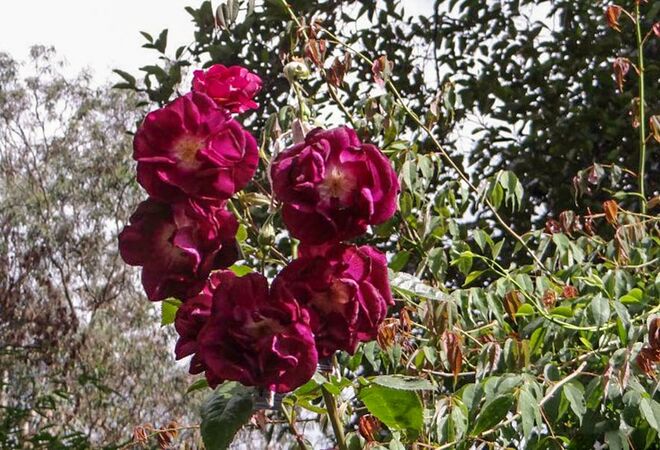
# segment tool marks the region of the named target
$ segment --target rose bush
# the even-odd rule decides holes
[[[658,244],[657,193],[645,195],[646,144],[657,140],[658,121],[644,95],[643,45],[653,48],[653,33],[639,11],[651,3],[637,2],[622,17],[620,32],[635,26],[639,47],[620,54],[639,58],[618,90],[631,111],[618,111],[638,129],[639,137],[616,135],[616,142],[639,143],[639,169],[619,166],[621,158],[590,165],[572,179],[576,205],[586,193],[591,199],[575,212],[541,208],[559,203],[523,186],[537,186],[538,176],[500,156],[511,152],[532,155],[515,135],[519,121],[483,119],[473,134],[475,149],[463,148],[462,130],[451,129],[479,104],[491,110],[491,98],[470,87],[468,78],[452,76],[451,52],[435,72],[409,65],[410,41],[397,49],[375,37],[398,33],[396,24],[365,30],[364,40],[330,20],[318,20],[321,6],[273,2],[234,18],[236,2],[222,3],[214,16],[210,2],[189,11],[199,25],[197,47],[180,64],[242,59],[268,76],[268,111],[251,117],[260,134],[261,155],[268,170],[231,203],[242,221],[241,245],[246,264],[275,279],[270,294],[261,274],[220,284],[206,298],[184,299],[185,340],[213,386],[226,379],[286,392],[311,375],[313,340],[317,357],[333,356],[309,382],[283,399],[281,407],[291,439],[304,449],[313,434],[300,424],[301,410],[320,415],[324,405],[338,448],[455,448],[523,446],[527,448],[650,448],[660,432],[657,397],[658,327]],[[249,399],[257,390],[230,382],[211,394],[203,409],[200,430],[207,447],[229,446],[224,428],[248,422],[254,406],[247,402],[229,408],[224,395]],[[391,300],[383,255],[344,242],[357,237],[375,242],[389,258],[389,280],[397,301],[390,318],[382,319]],[[426,27],[449,37],[461,31],[438,15],[434,28],[425,16],[411,26],[411,40]],[[372,2],[354,11],[360,21],[399,13],[390,3]],[[577,59],[589,86],[606,90],[611,74],[593,71]],[[545,18],[518,30],[529,42],[552,41],[552,35],[538,36]],[[281,28],[255,42],[251,14]],[[312,126],[349,121],[356,131],[345,126],[306,133]],[[478,3],[464,6],[469,16],[483,16]],[[404,183],[397,216],[393,217],[399,189],[396,172]],[[283,435],[276,420],[267,425],[267,435]],[[526,140],[547,147],[547,140],[532,132]],[[546,152],[536,152],[549,165],[561,161]],[[276,413],[257,412],[254,420],[261,424]],[[554,42],[547,48],[577,48],[569,42]],[[307,370],[304,377],[290,367],[294,360]],[[378,323],[377,342],[356,346],[359,341],[373,338]],[[147,87],[148,94],[161,102],[157,88]],[[165,93],[181,80],[157,86]],[[377,223],[373,238],[360,235]],[[574,1],[557,10],[576,12]],[[569,169],[560,171],[567,180],[575,174]],[[511,114],[535,116],[516,108]],[[546,219],[547,233],[536,227]],[[274,58],[263,59],[265,48]],[[273,350],[275,341],[287,346]],[[281,24],[284,13],[292,20]]]
[[[165,201],[173,201],[190,197],[209,200],[225,200],[245,186],[255,173],[258,163],[257,145],[253,136],[248,132],[222,108],[217,106],[213,100],[203,93],[193,92],[176,99],[164,107],[148,114],[136,134],[134,141],[134,159],[138,161],[137,174],[138,181],[152,197]]]
[[[242,66],[231,66],[227,67],[221,64],[216,64],[205,70],[198,70],[194,71],[194,78],[192,84],[192,91],[206,94],[214,100],[216,104],[234,113],[241,113],[251,109],[257,108],[258,104],[253,100],[254,96],[259,92],[262,86],[262,81],[258,76]]]
[[[121,256],[128,265],[142,266],[142,282],[148,298],[153,301],[174,297],[183,299],[196,295],[204,285],[211,270],[230,266],[238,258],[238,249],[235,237],[238,225],[234,216],[223,207],[201,203],[190,200],[169,204],[150,198],[141,203],[129,219],[129,223],[119,235],[119,248]]]
[[[279,154],[273,162],[271,170],[274,196],[283,203],[282,213],[284,222],[292,235],[303,242],[314,244],[350,239],[364,233],[369,225],[379,224],[389,219],[395,212],[399,186],[396,174],[386,156],[375,145],[362,143],[353,129],[343,126],[328,130],[317,129],[307,134],[303,142],[294,145]]]

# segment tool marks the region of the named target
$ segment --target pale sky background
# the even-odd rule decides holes
[[[77,71],[84,67],[92,69],[97,81],[118,80],[110,71],[114,68],[120,68],[135,73],[139,67],[152,62],[155,56],[155,51],[141,48],[145,40],[138,31],[146,31],[155,36],[164,28],[169,28],[168,49],[191,42],[193,26],[189,16],[184,7],[190,5],[200,5],[201,0],[0,0],[0,51],[6,51],[16,59],[21,60],[27,58],[29,46],[36,44],[54,45],[60,57],[64,57],[70,65],[70,71]],[[411,13],[419,13],[431,8],[432,0],[410,0],[405,3],[406,10]],[[213,4],[214,8],[220,3],[216,0]]]

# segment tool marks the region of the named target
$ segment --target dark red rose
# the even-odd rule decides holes
[[[238,248],[235,240],[238,224],[233,215],[223,207],[195,202],[191,200],[179,202],[170,205],[150,198],[142,202],[130,218],[130,222],[119,235],[119,248],[121,256],[128,265],[142,266],[142,283],[149,299],[153,301],[163,300],[169,297],[183,299],[196,295],[203,287],[211,270],[228,267],[238,258]]]
[[[246,67],[236,66],[226,67],[220,64],[216,64],[205,70],[195,70],[192,86],[193,91],[204,93],[210,97],[220,106],[232,112],[239,113],[252,109],[257,108],[258,104],[253,100],[254,96],[259,92],[262,86],[262,82],[259,76],[251,72]]]
[[[198,354],[206,370],[205,374],[209,385],[213,387],[227,380],[236,381],[248,386],[255,386],[279,392],[288,392],[307,382],[315,373],[318,360],[307,313],[293,299],[276,299],[269,295],[268,282],[261,274],[252,273],[239,278],[232,271],[221,271],[213,296],[211,313],[197,337],[199,349]]]
[[[278,155],[271,168],[274,196],[283,203],[283,219],[291,234],[305,243],[316,244],[339,241],[352,238],[364,233],[369,225],[378,224],[388,220],[395,212],[399,183],[388,159],[376,146],[360,142],[354,130],[346,126],[329,130],[316,129],[308,134],[304,141],[289,148]]]
[[[173,101],[164,107],[148,114],[136,134],[134,141],[134,159],[138,161],[137,173],[138,181],[152,197],[169,202],[190,197],[208,200],[222,200],[228,198],[247,185],[254,174],[258,164],[258,154],[256,140],[238,122],[230,118],[227,112],[216,105],[212,99],[201,93],[190,93]]]
[[[309,312],[310,320],[320,358],[328,357],[338,350],[344,350],[350,353],[354,352],[358,342],[376,339],[379,326],[386,317],[388,306],[393,304],[388,278],[385,256],[372,247],[339,244],[331,247],[303,247],[300,258],[293,261],[280,272],[273,283],[272,294],[278,300],[294,299]]]

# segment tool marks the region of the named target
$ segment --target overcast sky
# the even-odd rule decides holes
[[[117,81],[110,72],[114,68],[121,68],[132,72],[154,59],[153,51],[140,48],[144,40],[139,31],[145,31],[156,34],[165,27],[169,29],[169,41],[173,47],[191,42],[193,27],[188,14],[182,9],[188,5],[200,5],[200,0],[0,0],[0,51],[6,51],[18,60],[27,57],[29,46],[36,44],[54,45],[59,55],[69,62],[72,72],[84,67],[92,68],[98,81],[110,79]],[[411,0],[406,2],[406,11],[421,12],[429,6],[431,0]],[[213,1],[214,8],[220,1]]]
[[[152,51],[140,48],[145,39],[138,32],[142,30],[154,33],[168,27],[171,43],[188,43],[192,35],[192,24],[183,8],[196,1],[170,0],[21,0],[3,0],[0,9],[0,50],[8,52],[17,59],[26,58],[30,45],[39,44],[54,45],[60,56],[64,56],[74,70],[89,66],[100,80],[112,78],[110,71],[114,68],[124,68],[132,71],[153,59]]]

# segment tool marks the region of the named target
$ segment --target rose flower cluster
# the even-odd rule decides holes
[[[226,269],[238,260],[237,220],[226,208],[227,199],[246,186],[256,172],[259,157],[255,139],[232,115],[258,107],[254,97],[262,87],[261,78],[242,67],[215,65],[204,71],[195,71],[191,92],[148,114],[135,135],[133,156],[137,163],[137,180],[150,196],[140,204],[119,236],[119,250],[125,263],[142,267],[142,284],[149,300],[158,301],[173,297],[183,301],[176,313],[175,327],[179,337],[175,349],[177,359],[190,357],[190,374],[204,373],[210,387],[229,380],[278,392],[288,392],[310,380],[320,360],[341,349],[353,354],[359,342],[373,340],[393,301],[388,283],[386,257],[373,247],[352,245],[344,242],[364,233],[369,226],[387,221],[395,211],[399,185],[388,159],[374,145],[361,143],[353,129],[345,127],[310,132],[303,141],[285,150],[273,161],[271,172],[274,197],[282,204],[282,218],[292,237],[300,240],[300,255],[279,273],[269,288],[268,279],[254,272],[241,277]]]

